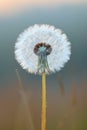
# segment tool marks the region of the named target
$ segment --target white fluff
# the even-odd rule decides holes
[[[46,25],[42,24],[44,25],[35,25],[27,29],[20,35],[19,36],[16,43],[15,44],[15,56],[16,60],[20,63],[20,65],[30,73],[35,73],[36,75],[37,71],[38,57],[33,51],[36,44],[43,42],[51,45],[52,49],[52,52],[47,57],[49,67],[51,72],[59,71],[70,58],[71,52],[71,43],[67,40],[67,36],[59,29],[55,29],[55,27],[53,26]],[[48,73],[47,71],[46,73]],[[40,72],[39,74],[41,74]]]

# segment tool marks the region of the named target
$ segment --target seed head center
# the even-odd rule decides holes
[[[51,45],[44,43],[40,43],[36,44],[36,46],[34,48],[34,53],[39,56],[43,54],[47,56],[48,55],[50,54],[52,50]]]
[[[36,44],[36,46],[34,48],[34,52],[38,57],[38,71],[41,72],[41,73],[47,71],[45,72],[49,72],[50,71],[47,59],[47,57],[51,52],[52,50],[51,45],[44,43],[40,43]]]

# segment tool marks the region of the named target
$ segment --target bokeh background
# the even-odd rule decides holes
[[[0,0],[0,130],[28,130],[40,130],[41,125],[41,77],[34,75],[28,73],[20,67],[16,61],[14,55],[14,46],[18,35],[22,32],[28,27],[35,24],[49,24],[61,29],[67,34],[69,40],[72,44],[72,54],[70,60],[61,71],[52,75],[47,76],[47,129],[50,130],[86,130],[87,128],[87,100],[86,102],[87,96],[87,55],[87,43],[86,45],[87,39],[87,0],[47,0],[49,1],[44,0],[40,1],[40,0],[33,1],[27,0]],[[24,86],[23,87],[22,93],[20,86]]]

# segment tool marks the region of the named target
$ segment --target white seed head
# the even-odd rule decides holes
[[[46,25],[42,24],[44,25],[35,25],[27,29],[21,34],[19,36],[16,43],[15,44],[15,57],[16,59],[23,68],[24,69],[25,69],[30,73],[35,73],[42,74],[43,70],[44,69],[42,69],[38,71],[38,57],[34,52],[35,45],[37,45],[39,43],[45,43],[50,45],[52,49],[51,53],[47,56],[47,60],[50,72],[46,69],[45,70],[45,71],[47,74],[57,72],[55,71],[59,71],[70,58],[71,52],[71,44],[68,40],[66,35],[59,29],[55,29],[55,27],[53,26]]]

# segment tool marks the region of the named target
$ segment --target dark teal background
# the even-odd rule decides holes
[[[22,69],[15,59],[14,52],[14,48],[17,37],[22,32],[27,28],[32,25],[37,24],[48,24],[53,25],[57,28],[60,28],[63,32],[67,34],[68,38],[71,43],[71,52],[72,52],[70,61],[67,63],[61,71],[51,75],[47,76],[47,130],[87,130],[87,4],[81,4],[72,4],[60,5],[62,6],[57,5],[52,7],[52,5],[47,6],[39,5],[32,8],[31,7],[21,11],[13,13],[12,12],[8,15],[0,15],[0,130],[27,130],[27,126],[30,125],[29,119],[32,117],[35,130],[41,130],[41,106],[42,102],[41,91],[41,76],[36,75],[27,73],[26,71]],[[20,75],[23,87],[23,91],[21,91],[19,82],[18,81],[16,73],[16,68]],[[62,84],[59,79],[58,83],[58,78],[61,74],[62,80]],[[29,108],[31,116],[29,116]],[[29,126],[28,130],[32,130]]]
[[[60,75],[61,75],[65,83],[68,83],[72,81],[70,80],[76,80],[85,79],[87,75],[87,5],[69,5],[57,6],[57,5],[53,7],[48,7],[48,6],[39,8],[41,7],[32,8],[28,9],[28,8],[20,12],[12,14],[13,15],[7,16],[0,16],[0,87],[6,87],[8,83],[9,84],[14,81],[15,83],[16,79],[16,76],[15,69],[18,69],[19,73],[21,74],[22,78],[26,84],[29,84],[34,86],[35,88],[35,84],[40,84],[40,76],[29,74],[24,70],[23,71],[21,67],[16,61],[14,55],[14,48],[16,40],[19,34],[22,32],[28,27],[34,24],[48,24],[53,25],[57,28],[59,28],[63,30],[63,32],[67,34],[69,40],[72,44],[70,45],[72,46],[71,49],[72,53],[70,61],[66,64],[64,68],[58,73],[48,76],[48,84],[56,86],[57,84],[57,76]]]

